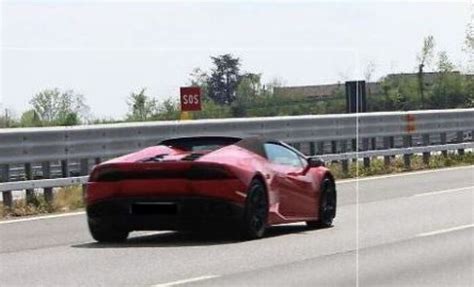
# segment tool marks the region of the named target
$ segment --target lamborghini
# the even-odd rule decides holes
[[[104,162],[94,167],[89,177],[85,197],[88,226],[92,237],[99,242],[118,242],[126,240],[131,231],[142,230],[170,230],[187,231],[216,230],[233,230],[246,239],[255,239],[263,237],[267,228],[272,225],[296,222],[305,222],[309,228],[327,227],[331,226],[336,215],[336,187],[334,177],[321,159],[314,157],[307,157],[289,145],[280,141],[254,137],[243,138],[218,136],[167,139],[154,146]]]

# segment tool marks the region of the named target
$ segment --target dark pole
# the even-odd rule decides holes
[[[418,74],[419,82],[419,86],[421,101],[421,109],[423,109],[425,108],[424,99],[424,90],[423,71],[424,65],[423,63],[419,65],[419,70]]]

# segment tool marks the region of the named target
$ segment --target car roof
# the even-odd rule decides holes
[[[158,144],[169,146],[180,147],[186,149],[190,146],[197,144],[207,144],[230,145],[235,145],[250,151],[263,157],[267,158],[264,146],[265,143],[269,143],[278,144],[283,146],[297,153],[301,156],[306,157],[302,153],[285,143],[279,140],[269,139],[262,136],[239,137],[223,136],[195,136],[193,137],[181,137],[168,139],[161,142]]]

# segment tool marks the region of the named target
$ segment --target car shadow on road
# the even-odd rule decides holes
[[[168,231],[170,232],[160,232],[142,235],[138,232],[137,236],[133,236],[134,234],[124,242],[120,243],[105,243],[91,242],[82,244],[72,245],[73,248],[129,248],[152,247],[173,247],[196,246],[222,245],[227,244],[238,244],[248,242],[239,239],[238,235],[229,232],[223,233],[213,233],[205,232],[200,233],[178,232]],[[309,230],[304,224],[300,225],[291,224],[293,225],[283,225],[270,227],[267,231],[265,237],[259,240],[264,240],[280,236],[283,236],[293,234],[305,234]]]

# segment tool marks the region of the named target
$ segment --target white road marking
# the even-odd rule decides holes
[[[204,276],[196,277],[192,278],[175,281],[171,282],[153,285],[150,287],[168,287],[180,285],[188,283],[206,280],[219,277],[218,275],[206,275]]]
[[[423,237],[435,235],[452,232],[455,231],[471,228],[473,228],[474,226],[474,224],[469,224],[471,225],[464,225],[451,228],[444,229],[430,232],[422,233],[416,235],[416,237]]]
[[[33,221],[38,220],[51,219],[55,218],[68,217],[80,215],[84,215],[86,211],[81,211],[79,212],[73,212],[69,213],[55,214],[42,216],[23,218],[19,219],[15,219],[0,221],[0,225],[3,224],[9,224],[23,222]]]
[[[394,174],[375,176],[363,177],[348,179],[340,180],[336,180],[337,185],[338,184],[349,183],[359,181],[366,181],[382,179],[395,177],[399,177],[416,175],[432,173],[442,172],[454,170],[465,169],[473,169],[474,172],[474,165],[469,165],[471,166],[464,166],[445,168],[440,169],[424,170],[412,172],[403,172]]]
[[[418,194],[412,195],[412,197],[421,197],[435,195],[443,194],[447,193],[456,192],[467,190],[469,190],[474,191],[474,186],[468,186],[470,187],[465,187],[452,189],[442,190],[429,192]]]

